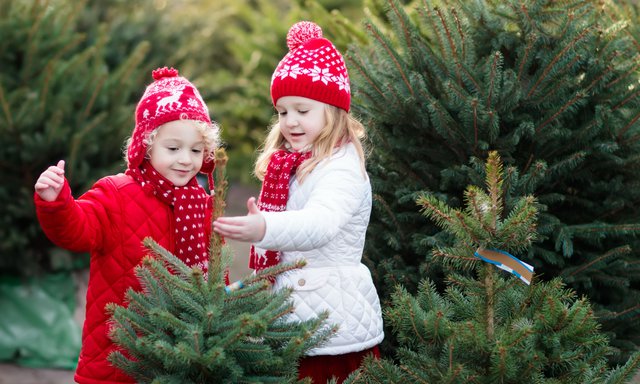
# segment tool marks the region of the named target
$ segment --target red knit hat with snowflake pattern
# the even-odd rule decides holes
[[[146,135],[163,124],[177,120],[193,120],[212,124],[207,106],[196,87],[184,77],[179,76],[178,69],[163,67],[152,71],[154,82],[148,85],[142,97],[137,106],[135,116],[135,126],[127,152],[128,168],[133,169],[138,168],[144,160],[147,150],[144,140]],[[207,160],[203,164],[200,172],[207,174],[212,172],[214,165],[213,161]]]
[[[292,26],[287,35],[287,44],[290,50],[280,62],[272,76],[271,85],[271,95],[274,106],[280,97],[287,96],[298,96],[308,98],[338,107],[348,112],[350,108],[350,84],[346,66],[343,57],[333,44],[327,39],[322,37],[322,29],[313,22],[301,21]]]

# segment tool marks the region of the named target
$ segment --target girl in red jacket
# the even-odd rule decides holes
[[[206,104],[193,84],[179,75],[177,70],[165,67],[153,71],[154,82],[148,86],[136,109],[136,124],[126,149],[127,167],[125,173],[104,177],[78,199],[74,199],[64,174],[64,160],[60,161],[43,172],[35,184],[34,200],[39,221],[46,235],[57,245],[75,252],[90,252],[90,276],[86,300],[86,316],[83,328],[82,345],[75,377],[76,382],[85,384],[130,383],[134,381],[107,361],[107,357],[116,347],[108,337],[108,316],[105,312],[105,304],[112,302],[121,305],[127,288],[140,289],[134,270],[147,252],[141,241],[149,236],[184,261],[187,265],[201,267],[206,273],[212,206],[212,198],[197,182],[196,175],[200,172],[207,174],[212,187],[213,153],[219,142],[219,128],[210,118]]]

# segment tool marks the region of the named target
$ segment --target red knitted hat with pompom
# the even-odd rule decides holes
[[[127,150],[128,169],[138,168],[142,163],[147,151],[144,141],[144,136],[161,125],[176,120],[193,120],[212,124],[207,107],[196,87],[185,78],[180,76],[176,69],[164,67],[152,71],[154,82],[148,85],[142,97],[137,106],[135,116],[135,126],[130,144]],[[212,172],[214,166],[213,161],[204,161],[201,172],[207,174]]]
[[[313,22],[303,21],[295,24],[289,30],[287,37],[287,44],[290,50],[280,62],[272,76],[271,85],[271,95],[274,106],[280,97],[287,96],[301,96],[335,106],[348,112],[350,108],[350,84],[346,66],[343,57],[333,44],[327,39],[322,37],[322,29]]]

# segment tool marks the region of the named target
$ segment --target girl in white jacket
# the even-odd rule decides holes
[[[287,34],[288,53],[280,62],[272,76],[271,95],[279,119],[272,127],[256,164],[255,173],[263,181],[259,201],[252,197],[247,201],[248,216],[218,218],[214,223],[214,230],[228,238],[254,243],[251,249],[250,266],[257,271],[279,263],[306,259],[305,268],[278,276],[274,288],[292,287],[295,310],[291,320],[307,320],[327,310],[331,314],[327,323],[339,325],[339,331],[326,344],[312,350],[299,363],[299,378],[311,377],[315,383],[325,383],[334,376],[341,382],[356,369],[367,354],[379,355],[378,345],[384,337],[379,299],[369,270],[361,261],[372,201],[370,182],[365,170],[365,158],[361,141],[365,135],[364,126],[350,115],[350,85],[346,67],[342,56],[330,41],[322,37],[322,30],[315,24],[307,21],[295,24]]]

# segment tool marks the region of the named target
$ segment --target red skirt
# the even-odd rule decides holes
[[[302,379],[307,377],[312,378],[313,383],[318,384],[324,384],[333,377],[337,378],[337,383],[340,384],[346,379],[348,375],[359,368],[364,357],[371,353],[376,358],[380,358],[380,353],[377,345],[372,348],[357,352],[339,355],[328,355],[308,356],[300,359],[298,379]]]

